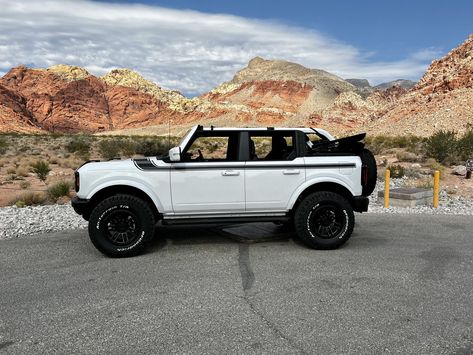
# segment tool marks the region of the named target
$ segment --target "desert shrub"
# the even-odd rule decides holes
[[[129,139],[122,139],[118,141],[117,142],[117,143],[122,154],[122,155],[127,156],[133,156],[136,152],[136,143]]]
[[[101,155],[104,159],[112,159],[120,156],[120,145],[114,140],[102,140],[99,144],[99,151]]]
[[[23,177],[27,177],[28,175],[28,169],[26,167],[22,166],[21,166],[16,169],[16,175]]]
[[[410,135],[402,136],[385,136],[381,135],[379,136],[367,136],[365,141],[367,148],[371,150],[375,154],[382,154],[390,149],[397,148],[406,148],[410,152],[417,154],[421,154],[423,150],[424,138],[417,136]]]
[[[458,163],[463,163],[468,159],[473,159],[473,129],[471,126],[466,133],[458,140],[457,149],[457,157]]]
[[[2,154],[2,155],[6,153],[8,146],[8,144],[6,138],[2,136],[0,136],[0,154]]]
[[[22,207],[35,205],[39,205],[45,203],[47,200],[46,196],[42,193],[38,193],[28,192],[21,195],[10,202],[10,205],[15,205],[18,207]]]
[[[31,183],[27,181],[21,181],[20,184],[20,188],[22,189],[26,189],[30,187],[31,185]]]
[[[6,172],[8,173],[6,174],[16,174],[16,167],[8,167]]]
[[[141,154],[145,156],[155,156],[162,155],[166,153],[168,149],[168,145],[165,141],[154,139],[156,140],[145,139],[147,140],[141,140],[137,142],[136,147],[136,152],[137,154]]]
[[[42,160],[39,160],[31,164],[31,169],[33,173],[37,176],[40,181],[45,182],[48,175],[51,170],[48,163]]]
[[[70,153],[73,153],[87,161],[90,157],[90,148],[92,144],[92,139],[88,137],[79,136],[71,139],[68,142],[65,146],[66,151]]]
[[[7,182],[12,182],[17,179],[17,177],[15,173],[11,174],[8,174],[5,178],[4,180]]]
[[[69,194],[73,184],[69,181],[59,181],[49,187],[48,186],[47,192],[48,196],[53,200],[57,200],[60,197],[65,196],[69,196]]]
[[[448,157],[449,158],[456,153],[457,149],[457,140],[455,132],[450,130],[440,130],[428,138],[425,143],[425,147],[427,156],[435,159],[439,162],[446,162]]]
[[[404,162],[418,162],[423,160],[423,157],[417,154],[409,152],[410,151],[400,151],[396,153],[396,157],[399,161]]]
[[[391,171],[390,176],[393,178],[401,178],[405,175],[405,171],[404,167],[398,164],[394,164],[390,166],[387,168]]]
[[[420,188],[432,189],[433,187],[433,178],[431,179],[423,179],[417,182],[415,186],[415,187]]]
[[[434,160],[435,161],[429,161],[429,163],[428,165],[432,174],[434,174],[437,169],[440,173],[441,178],[442,177],[444,176],[445,168],[442,164]]]

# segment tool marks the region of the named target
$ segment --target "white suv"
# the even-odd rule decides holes
[[[110,256],[118,257],[135,255],[144,249],[155,233],[155,225],[159,220],[163,224],[230,223],[271,221],[293,227],[297,236],[309,246],[320,249],[336,248],[347,241],[354,227],[354,211],[361,212],[368,211],[368,197],[376,184],[376,163],[373,156],[362,144],[365,134],[339,139],[335,139],[323,129],[301,128],[220,128],[195,126],[185,136],[177,147],[170,149],[167,156],[135,159],[87,162],[75,172],[77,196],[71,201],[75,211],[89,221],[89,234],[92,242],[100,251]]]

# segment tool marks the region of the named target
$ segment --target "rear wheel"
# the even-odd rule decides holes
[[[350,237],[352,233],[354,225],[354,216],[352,208],[348,201],[344,198],[336,193],[325,191],[319,191],[311,194],[304,198],[297,208],[294,219],[297,236],[306,244],[311,247],[317,249],[334,249],[344,244]]]
[[[128,195],[115,195],[104,200],[95,207],[90,215],[89,224],[89,237],[96,248],[103,253],[112,257],[126,257],[136,255],[145,249],[154,234],[155,218],[150,206],[144,201],[134,196]]]

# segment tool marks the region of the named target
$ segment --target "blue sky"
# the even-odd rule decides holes
[[[430,63],[464,41],[473,30],[471,15],[473,11],[473,1],[427,1],[423,0],[369,1],[261,1],[236,0],[232,1],[188,0],[97,1],[87,0],[0,0],[0,75],[20,64],[36,67],[46,67],[60,63],[83,66],[96,75],[102,75],[116,67],[126,67],[137,71],[147,78],[166,88],[177,89],[189,96],[198,95],[229,79],[253,57],[258,55],[268,59],[282,59],[296,62],[311,68],[324,69],[345,78],[367,78],[373,84],[400,78],[418,80]]]
[[[117,1],[124,3],[139,3],[181,9],[191,9],[209,13],[225,13],[250,18],[277,20],[290,25],[314,29],[336,39],[353,45],[364,51],[373,53],[373,59],[386,60],[398,60],[415,51],[433,47],[443,52],[448,51],[466,39],[467,35],[473,32],[473,0],[467,0],[354,0],[322,1],[300,0],[189,0],[134,0],[132,1]]]

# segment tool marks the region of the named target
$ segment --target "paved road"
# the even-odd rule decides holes
[[[307,353],[331,354],[354,353],[473,354],[473,221],[470,217],[438,216],[359,215],[354,235],[343,248],[333,251],[316,251],[305,248],[271,224],[236,226],[225,228],[158,228],[160,235],[150,253],[130,259],[109,259],[98,253],[88,241],[85,230],[51,234],[0,242],[0,352],[17,354],[40,353]]]

